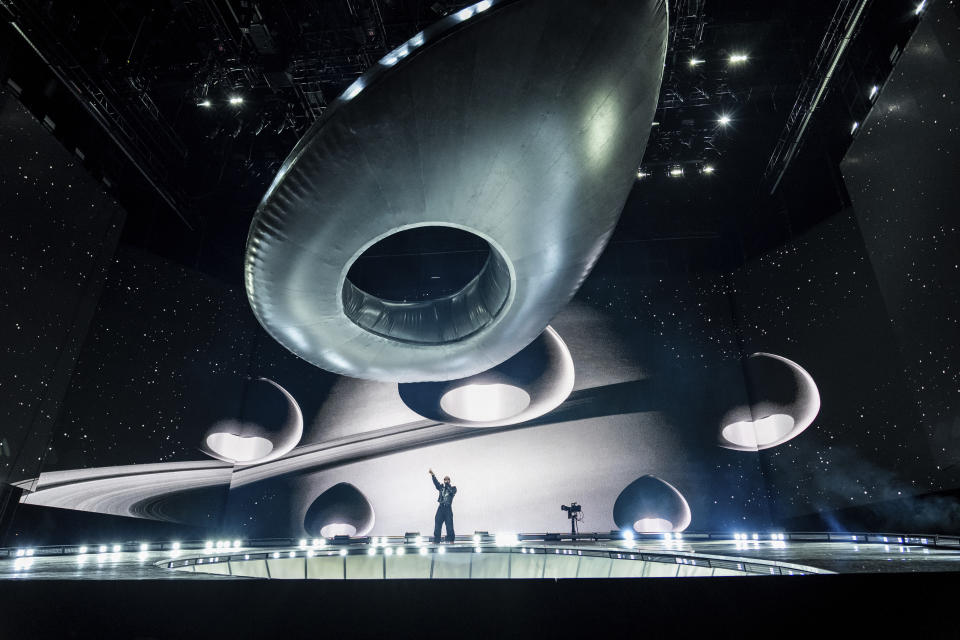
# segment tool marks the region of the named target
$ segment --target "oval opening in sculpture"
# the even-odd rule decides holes
[[[775,414],[753,421],[741,421],[730,424],[723,428],[721,436],[726,442],[742,447],[753,448],[766,447],[787,437],[794,430],[795,422],[791,416],[783,414]]]
[[[475,334],[490,324],[504,308],[510,293],[510,269],[501,253],[480,236],[462,228],[445,225],[421,225],[393,232],[371,244],[351,262],[342,290],[342,302],[345,315],[356,325],[379,336],[403,342],[431,345],[454,343]]]
[[[506,420],[523,412],[530,404],[530,396],[526,391],[515,386],[504,384],[471,384],[452,389],[441,397],[440,406],[446,413],[459,419],[477,422],[484,422]]]
[[[221,457],[238,462],[247,462],[266,457],[273,449],[273,445],[268,439],[256,436],[247,437],[225,432],[216,432],[207,436],[206,444],[209,449]]]

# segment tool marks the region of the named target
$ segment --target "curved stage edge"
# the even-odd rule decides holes
[[[483,533],[459,537],[456,543],[437,545],[411,533],[405,536],[296,540],[288,539],[110,543],[0,549],[0,579],[130,580],[147,579],[241,579],[260,578],[340,580],[361,579],[551,579],[802,575],[844,573],[941,572],[960,570],[960,538],[918,534],[813,533],[723,534],[696,533],[639,536],[634,540],[623,540],[614,532],[607,534],[549,534],[491,535]]]

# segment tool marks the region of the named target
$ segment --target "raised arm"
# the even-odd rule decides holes
[[[441,489],[441,485],[432,471],[430,473],[432,481],[435,487],[438,491]]]

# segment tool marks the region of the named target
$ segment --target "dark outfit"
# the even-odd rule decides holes
[[[454,542],[455,538],[453,521],[452,504],[453,499],[457,491],[457,487],[450,485],[442,485],[435,476],[431,475],[432,480],[434,485],[439,492],[438,501],[439,505],[435,517],[435,526],[433,538],[434,543],[440,543],[441,527],[445,525],[446,529],[446,542]]]

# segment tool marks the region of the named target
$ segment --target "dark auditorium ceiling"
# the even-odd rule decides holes
[[[387,52],[439,18],[471,3],[422,0],[87,0],[0,0],[4,16],[0,78],[117,196],[129,211],[124,240],[234,283],[240,282],[244,240],[253,211],[288,151],[338,94]],[[806,161],[813,170],[792,194],[786,184],[774,198],[764,172],[806,76],[839,9],[854,2],[810,2],[803,0],[669,0],[671,32],[658,113],[640,174],[601,267],[633,273],[727,269],[840,209],[847,199],[833,164],[849,142],[849,114],[860,108],[861,84],[881,81],[888,55],[858,54],[839,71],[837,98],[820,109],[840,123],[813,129]],[[898,15],[911,3],[897,1],[881,10]],[[885,39],[894,43],[902,34],[894,28]]]

